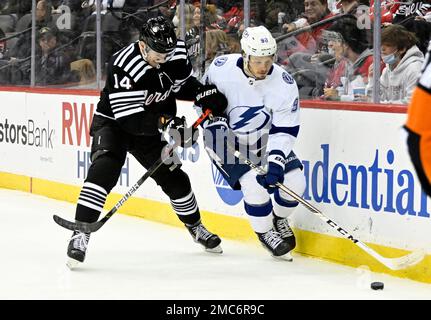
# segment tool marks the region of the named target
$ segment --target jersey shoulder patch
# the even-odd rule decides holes
[[[222,56],[218,58],[217,57],[215,61],[214,60],[214,64],[216,67],[220,67],[224,65],[228,59],[228,57],[226,56]]]
[[[294,80],[292,76],[288,73],[284,71],[282,74],[282,77],[284,81],[288,84],[293,84],[294,82]]]

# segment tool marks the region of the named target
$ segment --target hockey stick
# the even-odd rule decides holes
[[[85,233],[89,233],[94,232],[100,229],[117,211],[135,192],[144,182],[148,178],[157,171],[162,164],[163,164],[164,160],[171,156],[176,148],[180,145],[176,142],[168,151],[166,156],[161,156],[146,172],[131,188],[116,204],[101,220],[92,223],[80,222],[79,221],[73,222],[67,220],[60,217],[56,215],[53,216],[54,221],[61,226],[67,229],[74,231],[80,231]],[[189,129],[198,127],[201,122],[207,118],[211,111],[208,110],[200,116]]]
[[[302,204],[310,211],[334,229],[344,237],[350,240],[359,247],[387,267],[393,270],[398,270],[406,268],[419,263],[425,257],[425,253],[423,251],[419,250],[398,258],[387,258],[382,256],[361,241],[353,237],[350,233],[330,219],[325,216],[320,210],[316,208],[293,191],[288,188],[283,184],[277,182],[275,185],[280,189]],[[266,171],[261,167],[255,164],[247,158],[243,156],[240,152],[233,149],[229,144],[227,148],[236,157],[245,163],[260,174],[266,174]]]

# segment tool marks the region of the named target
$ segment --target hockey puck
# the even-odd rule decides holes
[[[372,282],[371,285],[371,289],[376,290],[383,290],[384,286],[384,283],[382,282]]]

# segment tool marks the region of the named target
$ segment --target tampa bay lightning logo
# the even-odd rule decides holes
[[[284,81],[288,84],[292,84],[294,83],[294,79],[286,72],[283,72],[282,77]]]
[[[296,112],[298,110],[299,102],[298,98],[296,98],[292,106],[292,112]]]
[[[218,58],[217,58],[214,63],[215,65],[215,66],[219,67],[224,65],[226,62],[228,58],[229,57],[224,57],[226,56]]]
[[[227,204],[233,206],[237,204],[242,200],[243,196],[243,194],[241,190],[233,190],[229,185],[220,172],[214,164],[212,164],[212,174],[214,182],[216,186],[216,190],[222,200]]]
[[[269,114],[265,111],[264,106],[251,107],[247,106],[240,106],[232,109],[229,113],[230,125],[231,129],[235,131],[236,134],[246,134],[258,131],[266,127],[271,118]]]

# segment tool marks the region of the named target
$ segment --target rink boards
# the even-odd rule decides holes
[[[303,163],[307,182],[307,188],[304,197],[341,226],[385,256],[396,257],[414,249],[430,250],[430,200],[423,193],[408,157],[401,128],[406,118],[405,107],[362,106],[304,102],[301,107],[301,127],[295,151]],[[90,143],[89,127],[99,96],[91,91],[71,94],[71,91],[35,90],[25,91],[0,91],[1,106],[0,121],[0,187],[18,189],[59,199],[75,202],[90,163],[89,154]],[[211,164],[203,148],[179,150],[184,163],[183,168],[188,172],[206,224],[223,237],[257,241],[244,214],[241,192],[231,190],[218,172]],[[367,255],[349,241],[339,237],[337,233],[302,207],[298,207],[292,219],[297,236],[297,252],[332,260],[352,266],[368,265],[372,270],[431,283],[431,261],[428,257],[415,267],[399,271],[390,271]],[[167,198],[152,180],[148,180],[122,208],[120,212],[174,225],[180,225],[172,211]],[[130,155],[124,166],[117,186],[105,205],[108,211],[145,172]],[[193,123],[196,115],[190,103],[179,101],[177,109]]]

